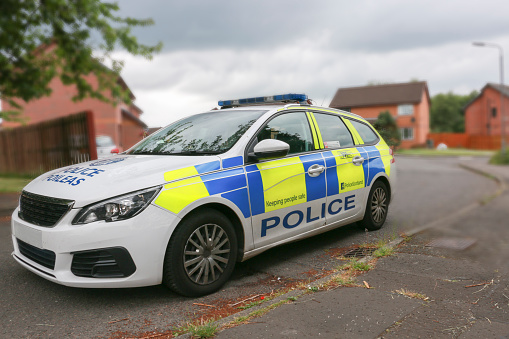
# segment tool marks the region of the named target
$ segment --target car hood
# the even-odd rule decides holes
[[[216,156],[169,156],[147,155],[119,155],[100,160],[96,160],[65,167],[48,172],[35,179],[25,187],[24,191],[40,195],[75,201],[74,207],[78,208],[99,201],[134,191],[165,184],[164,173],[174,170],[191,166],[202,165],[205,173],[208,169],[213,170],[219,168],[220,158]]]

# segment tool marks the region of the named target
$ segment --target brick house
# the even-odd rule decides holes
[[[465,133],[470,136],[501,136],[501,121],[500,106],[501,92],[503,95],[503,106],[506,118],[509,114],[509,86],[502,86],[499,84],[487,83],[482,89],[479,95],[472,100],[464,107],[465,115]],[[505,131],[507,135],[509,132],[506,124]]]
[[[411,82],[405,83],[378,85],[357,87],[339,88],[331,102],[330,107],[351,112],[361,116],[370,122],[373,123],[381,112],[388,111],[395,118],[402,137],[401,148],[410,148],[416,146],[425,146],[429,130],[429,119],[430,97],[427,84],[426,82]]]
[[[77,91],[75,87],[64,85],[58,77],[54,77],[49,85],[52,90],[51,96],[44,97],[26,102],[19,100],[15,101],[22,106],[22,117],[27,118],[27,124],[34,124],[84,111],[92,111],[94,116],[94,122],[96,135],[105,135],[110,136],[121,151],[130,147],[143,138],[144,129],[148,126],[139,118],[143,111],[134,104],[128,105],[122,102],[117,103],[116,105],[91,98],[86,98],[81,101],[73,102],[72,97],[76,95]],[[98,79],[93,73],[85,77],[93,88],[97,88],[98,84]],[[0,128],[11,128],[20,126],[22,124],[13,122],[4,121],[0,124]],[[128,90],[131,98],[134,102],[135,97],[132,93],[123,79],[119,75],[118,82],[123,88]],[[2,101],[2,110],[18,110],[9,105],[6,101]],[[47,51],[51,52],[52,46],[47,47]]]

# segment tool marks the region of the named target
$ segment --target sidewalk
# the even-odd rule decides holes
[[[10,216],[14,210],[18,205],[19,198],[20,194],[18,193],[0,193],[0,217]]]
[[[487,204],[470,210],[453,220],[448,220],[416,234],[408,241],[401,242],[392,256],[379,259],[374,269],[357,277],[358,287],[343,287],[296,295],[296,300],[287,299],[290,295],[280,297],[286,303],[257,318],[252,318],[248,323],[217,333],[217,338],[292,338],[302,337],[369,338],[431,337],[436,338],[509,338],[509,230],[509,191],[505,190]],[[485,164],[467,164],[475,170],[488,172],[509,184],[509,167],[502,167]],[[363,281],[367,282],[370,288],[365,288]]]

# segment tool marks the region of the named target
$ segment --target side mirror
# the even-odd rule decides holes
[[[264,158],[276,158],[283,157],[287,155],[290,149],[290,145],[280,140],[272,139],[265,139],[258,143],[254,148],[254,156],[259,159]]]

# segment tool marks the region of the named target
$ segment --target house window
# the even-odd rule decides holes
[[[401,141],[402,140],[413,140],[414,138],[413,128],[400,128]]]
[[[402,105],[399,105],[398,108],[398,115],[410,115],[414,114],[414,106],[410,104],[406,104]]]
[[[493,118],[495,118],[497,114],[497,108],[495,107],[494,106],[491,110],[491,114]]]

